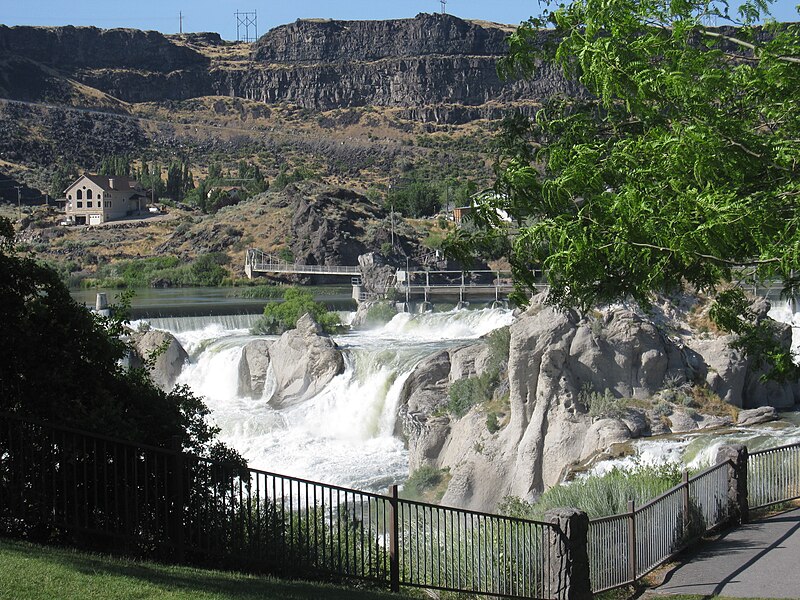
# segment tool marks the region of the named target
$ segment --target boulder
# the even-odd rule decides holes
[[[275,392],[269,400],[270,404],[278,408],[298,403],[317,395],[338,375],[344,372],[344,358],[336,343],[327,335],[323,333],[321,326],[309,314],[305,314],[298,321],[295,329],[286,332],[268,349],[273,371],[275,375]]]
[[[683,412],[677,411],[672,413],[669,418],[671,424],[670,428],[673,433],[681,433],[691,431],[698,429],[698,424],[695,418]]]
[[[736,423],[739,426],[749,426],[774,421],[778,419],[778,413],[774,407],[765,406],[758,408],[740,411]]]
[[[184,365],[189,359],[188,354],[175,337],[169,332],[158,330],[150,330],[143,333],[133,333],[132,339],[136,356],[132,357],[132,364],[146,366],[153,382],[164,391],[171,391]]]
[[[586,433],[583,442],[583,446],[580,458],[584,460],[594,455],[599,451],[609,449],[612,445],[628,442],[632,437],[631,431],[621,419],[601,419],[593,423]]]
[[[238,389],[238,395],[259,398],[264,394],[264,386],[268,376],[270,364],[270,356],[269,351],[274,342],[270,340],[254,340],[244,346],[239,364]]]

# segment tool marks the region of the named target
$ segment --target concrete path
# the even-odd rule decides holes
[[[686,594],[748,598],[800,598],[800,509],[795,509],[766,519],[755,521],[725,534],[715,541],[707,543],[686,558],[681,565],[668,573],[662,585],[647,594],[657,596],[675,594]]]

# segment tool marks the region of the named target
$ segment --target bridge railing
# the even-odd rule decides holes
[[[273,255],[267,254],[259,250],[251,249],[246,253],[245,265],[245,269],[249,276],[256,272],[296,273],[301,274],[330,274],[357,275],[361,273],[360,267],[354,266],[326,265],[313,265],[289,262]]]

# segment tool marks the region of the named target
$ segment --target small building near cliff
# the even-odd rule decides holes
[[[140,213],[144,209],[146,201],[146,192],[138,182],[125,176],[92,175],[84,174],[68,187],[64,192],[66,200],[65,206],[66,220],[77,225],[94,225]]]

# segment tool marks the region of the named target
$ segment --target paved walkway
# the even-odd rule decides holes
[[[683,564],[668,573],[663,584],[651,592],[652,595],[686,594],[748,598],[800,598],[800,509],[795,509],[766,519],[756,521],[726,533],[717,540],[704,545],[686,558]]]

